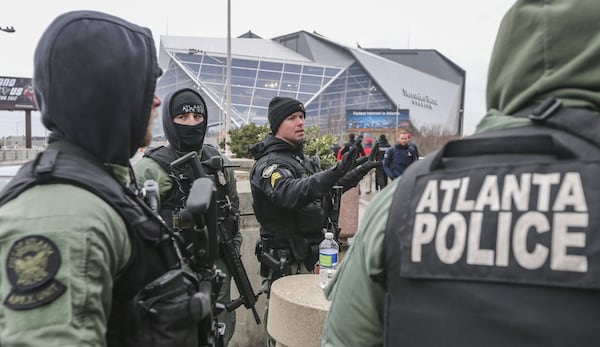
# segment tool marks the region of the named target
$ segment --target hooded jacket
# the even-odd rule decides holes
[[[600,78],[600,68],[597,63],[600,50],[600,41],[597,35],[600,23],[593,19],[600,7],[598,3],[593,1],[530,1],[517,1],[504,17],[496,38],[488,70],[486,97],[488,112],[475,129],[478,134],[490,130],[528,125],[531,121],[510,116],[528,106],[552,96],[558,98],[566,107],[578,107],[596,111],[600,110],[600,90],[597,83]]]
[[[596,231],[600,222],[597,178],[600,173],[600,149],[597,143],[582,140],[587,127],[599,127],[597,86],[600,75],[595,73],[600,44],[595,14],[600,8],[595,1],[528,1],[517,1],[503,19],[494,50],[488,80],[488,104],[493,107],[475,136],[448,144],[421,163],[414,164],[405,172],[395,192],[386,229],[385,253],[388,295],[386,299],[385,342],[404,345],[489,346],[573,345],[590,346],[597,344],[597,327],[600,283],[599,258],[600,240]],[[580,127],[555,125],[555,117],[569,121],[569,117]],[[448,186],[455,184],[456,194],[449,193]],[[571,324],[571,317],[579,317],[577,324]],[[548,97],[558,98],[556,102],[545,102]],[[523,117],[533,115],[534,122]]]
[[[0,308],[1,341],[8,344],[40,345],[48,341],[49,335],[57,345],[150,345],[137,339],[157,339],[152,334],[161,332],[138,315],[133,298],[147,284],[178,264],[178,258],[167,260],[167,252],[174,256],[174,247],[167,241],[164,253],[159,246],[163,230],[157,219],[129,188],[128,160],[143,142],[150,116],[156,80],[160,74],[153,39],[149,30],[108,14],[90,11],[76,11],[61,15],[50,24],[40,39],[35,54],[34,88],[43,123],[51,132],[50,145],[36,159],[25,164],[0,197],[0,248],[16,247],[16,240],[43,240],[56,258],[44,263],[47,251],[31,252],[42,261],[38,264],[29,263],[30,269],[40,266],[54,282],[59,290],[49,297],[45,281],[31,284],[25,296],[38,297],[27,307],[15,300],[12,309]],[[13,288],[14,293],[23,293],[13,278],[11,286],[3,286],[2,291]],[[0,282],[7,283],[6,273],[1,272]]]
[[[596,305],[587,305],[587,314],[595,316],[591,320],[572,311],[560,311],[559,302],[575,302],[576,295],[558,295],[560,290],[556,289],[556,301],[534,294],[519,307],[509,307],[509,299],[527,286],[506,286],[496,295],[491,295],[464,281],[458,281],[467,294],[462,301],[453,300],[448,290],[435,293],[420,291],[415,279],[398,290],[406,294],[406,306],[398,305],[395,312],[406,312],[407,319],[403,323],[387,321],[391,315],[391,289],[385,287],[385,277],[397,270],[383,254],[386,247],[393,243],[388,232],[390,214],[399,211],[409,212],[411,208],[394,204],[399,201],[399,190],[406,190],[405,200],[417,199],[412,194],[414,188],[406,181],[427,170],[438,153],[434,152],[410,167],[401,179],[392,181],[389,187],[378,194],[364,214],[352,246],[345,256],[336,276],[325,289],[326,298],[332,300],[324,330],[323,346],[331,346],[434,345],[437,337],[444,340],[439,345],[478,345],[543,346],[586,345],[575,340],[582,338],[582,322],[593,324],[598,320]],[[596,111],[600,108],[600,66],[597,62],[600,52],[598,13],[600,9],[600,2],[592,0],[582,1],[560,0],[519,0],[506,14],[500,27],[489,67],[487,95],[488,112],[478,125],[476,136],[492,136],[492,130],[508,135],[502,140],[508,144],[518,132],[528,133],[534,128],[541,132],[552,132],[544,127],[530,127],[532,121],[512,115],[551,96],[557,97],[567,106]],[[440,304],[454,305],[454,311],[442,318],[421,320],[415,328],[417,315],[427,313],[427,309],[416,310],[407,306],[416,300],[427,300],[434,308]],[[469,309],[475,324],[462,324],[454,314]],[[555,311],[555,316],[541,315],[528,307],[534,303]],[[396,227],[412,222],[406,214],[398,218]],[[493,320],[494,324],[482,328],[478,318]],[[509,341],[490,338],[491,333],[504,334]],[[470,334],[482,339],[488,337],[485,343],[477,344]],[[546,334],[539,334],[530,327],[537,325],[540,330],[545,329]],[[597,296],[597,290],[587,294],[592,301]],[[516,159],[518,153],[525,152],[528,148],[523,148],[508,159]],[[405,241],[403,252],[407,252],[411,241]],[[581,144],[581,140],[571,136],[568,140]],[[491,163],[480,163],[480,168],[489,168]],[[404,337],[394,340],[394,332]],[[588,345],[598,344],[595,337]],[[557,320],[564,319],[563,324],[555,324]],[[529,278],[539,278],[532,273]]]
[[[45,127],[51,131],[49,143],[60,140],[69,142],[89,152],[102,163],[125,165],[142,144],[148,123],[157,78],[162,74],[157,62],[155,46],[151,33],[148,29],[133,25],[119,18],[90,11],[81,11],[58,17],[43,34],[35,51],[34,90],[37,104]],[[81,41],[94,42],[82,49]],[[121,67],[116,71],[115,66]]]

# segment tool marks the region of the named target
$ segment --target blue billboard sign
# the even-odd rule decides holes
[[[359,133],[364,132],[389,132],[400,127],[409,127],[409,109],[400,109],[398,110],[346,110],[346,128],[348,132],[355,132]]]

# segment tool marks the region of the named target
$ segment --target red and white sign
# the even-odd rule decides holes
[[[11,77],[0,76],[0,110],[37,110],[34,100],[33,86],[31,78]]]

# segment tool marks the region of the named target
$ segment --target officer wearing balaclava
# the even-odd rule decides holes
[[[221,155],[217,148],[204,143],[205,136],[207,131],[208,113],[207,105],[201,95],[193,89],[186,88],[175,91],[164,98],[162,113],[163,129],[169,145],[150,149],[145,152],[144,157],[134,164],[138,185],[142,186],[146,180],[154,180],[158,183],[160,195],[160,207],[159,212],[168,225],[186,235],[186,226],[179,224],[178,212],[183,209],[193,181],[191,173],[171,168],[171,163],[190,152],[197,152],[201,162],[220,155],[225,165],[231,163],[226,157]],[[229,201],[228,208],[219,209],[221,223],[225,223],[234,238],[234,242],[239,251],[242,239],[239,229],[239,201],[234,173],[232,168],[226,168],[212,173],[217,187],[217,196],[225,201]],[[230,294],[231,272],[222,259],[217,259],[217,267],[225,273],[226,277],[218,297],[218,302],[225,303],[231,301]],[[233,335],[235,328],[235,311],[229,312],[225,310],[218,316],[218,320],[226,324],[224,340],[226,345]]]
[[[169,105],[165,105],[165,110],[168,110],[169,117],[163,117],[163,126],[165,134],[170,144],[176,151],[185,153],[193,151],[199,151],[203,145],[207,127],[207,114],[206,105],[202,97],[197,93],[190,89],[184,89],[174,93]]]

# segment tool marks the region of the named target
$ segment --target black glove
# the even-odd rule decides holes
[[[362,165],[368,161],[369,159],[370,158],[364,156],[359,158],[355,161],[355,166],[353,167],[359,166],[357,165]]]
[[[372,169],[382,165],[381,161],[367,161],[365,164],[359,165],[355,168],[351,170],[340,179],[337,184],[344,187],[343,192],[344,192],[356,186],[365,175]]]
[[[349,149],[343,156],[341,160],[337,163],[335,171],[337,172],[338,176],[342,176],[352,169],[355,165],[356,160],[359,154],[359,146],[353,144]]]

